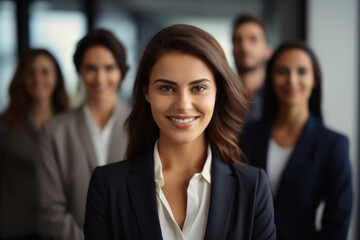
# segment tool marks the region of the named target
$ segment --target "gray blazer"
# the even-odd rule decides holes
[[[39,131],[32,121],[28,118],[24,126],[19,129],[12,135],[8,135],[8,125],[0,120],[0,239],[5,238],[17,237],[31,234],[36,232],[36,208],[37,200],[35,174],[35,164],[37,157],[37,142]]]
[[[39,231],[42,235],[51,237],[55,239],[73,240],[84,239],[82,230],[84,221],[86,198],[90,178],[94,169],[97,165],[97,161],[94,148],[86,122],[84,110],[81,107],[77,109],[58,116],[45,123],[39,141],[40,153],[40,157],[36,167],[39,190],[40,211],[39,212]],[[123,159],[127,143],[127,140],[123,125],[129,113],[129,109],[119,102],[114,110],[117,120],[113,129],[110,150],[108,156],[108,162],[115,162]]]

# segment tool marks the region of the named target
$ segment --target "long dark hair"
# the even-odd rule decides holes
[[[25,124],[28,111],[32,103],[31,98],[28,93],[25,86],[25,79],[27,73],[28,75],[28,70],[35,58],[41,55],[45,56],[51,59],[55,67],[56,75],[57,82],[52,96],[52,106],[55,113],[59,113],[63,111],[68,110],[69,106],[69,100],[67,95],[65,91],[64,79],[59,65],[54,56],[48,51],[44,49],[31,49],[24,53],[21,57],[19,61],[14,75],[11,82],[9,92],[10,98],[10,102],[8,107],[2,116],[2,120],[9,125],[9,131],[11,134],[20,128]]]
[[[131,158],[135,157],[145,148],[152,146],[157,138],[159,138],[159,129],[152,116],[150,104],[146,101],[144,91],[147,91],[149,83],[149,77],[151,70],[162,54],[174,51],[193,55],[203,60],[213,72],[215,78],[217,90],[217,98],[213,116],[205,131],[207,139],[212,146],[218,151],[225,162],[243,162],[243,154],[238,145],[239,138],[242,134],[245,116],[248,108],[243,87],[238,75],[233,72],[229,66],[224,53],[218,42],[208,33],[194,26],[178,24],[168,27],[162,30],[153,37],[148,44],[141,59],[136,76],[133,94],[133,108],[125,124],[129,137],[129,141],[126,153],[127,158]]]
[[[308,46],[301,42],[294,41],[292,42],[287,42],[280,45],[274,53],[267,66],[264,96],[263,103],[263,113],[265,118],[275,118],[277,114],[278,110],[278,101],[274,91],[273,84],[273,79],[272,79],[274,64],[278,56],[284,52],[295,49],[303,50],[310,58],[312,63],[314,75],[314,79],[316,87],[312,91],[309,102],[309,109],[311,113],[321,121],[322,121],[321,100],[321,75],[320,66],[318,61],[314,53]]]

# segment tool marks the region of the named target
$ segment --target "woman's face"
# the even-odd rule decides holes
[[[25,86],[26,90],[30,97],[34,101],[51,101],[51,98],[57,83],[57,78],[56,69],[52,59],[45,55],[39,55],[34,58],[25,75]]]
[[[214,76],[207,64],[197,57],[189,54],[185,54],[178,52],[170,52],[162,55],[152,69],[149,78],[149,86],[146,92],[146,100],[150,103],[153,117],[160,130],[160,138],[175,143],[189,143],[195,141],[200,137],[204,137],[204,132],[212,117],[214,109],[216,97],[216,84]]]
[[[308,105],[309,100],[313,89],[315,87],[314,72],[311,59],[309,55],[305,51],[298,49],[292,49],[284,52],[277,56],[275,60],[273,69],[272,73],[273,85],[275,93],[280,105],[288,106],[292,106],[300,104],[304,104]]]
[[[103,46],[93,46],[85,51],[80,67],[80,75],[81,75],[87,90],[87,95],[89,99],[99,101],[107,99],[108,97],[112,97],[116,91],[120,83],[122,75],[117,63],[111,51]]]

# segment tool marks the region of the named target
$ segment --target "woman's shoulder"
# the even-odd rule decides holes
[[[128,159],[124,160],[112,163],[102,166],[96,167],[93,173],[93,178],[102,178],[105,183],[112,185],[116,185],[124,183],[126,179],[132,171],[133,165],[140,159]]]
[[[344,142],[342,141],[348,142],[348,137],[345,135],[336,130],[335,130],[324,125],[322,122],[315,118],[313,118],[314,126],[314,127],[318,132],[317,134],[320,138],[322,142],[339,142],[337,141]]]
[[[44,124],[44,128],[48,130],[49,129],[53,129],[54,131],[59,130],[64,130],[64,128],[68,128],[70,126],[74,125],[81,115],[81,112],[82,110],[80,106],[79,108],[73,109],[65,112],[59,113],[47,120]]]
[[[131,109],[123,100],[119,99],[118,99],[116,107],[116,117],[118,121],[119,121],[121,125],[124,124],[130,113]]]
[[[117,107],[123,115],[128,115],[130,113],[131,109],[125,101],[119,98],[117,102]]]
[[[124,173],[128,173],[132,164],[133,159],[126,159],[128,160],[124,160],[112,163],[102,166],[96,167],[95,171],[101,172],[102,175],[113,178],[114,177],[119,177],[127,175]]]
[[[248,165],[244,164],[235,163],[231,163],[231,166],[233,170],[233,172],[239,182],[243,185],[257,185],[263,183],[263,181],[267,180],[266,173],[262,169]]]

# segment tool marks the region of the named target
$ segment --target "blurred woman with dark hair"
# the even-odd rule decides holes
[[[37,166],[40,202],[40,212],[39,216],[41,233],[54,239],[75,240],[84,239],[82,230],[84,219],[86,195],[91,175],[94,168],[123,158],[126,146],[126,135],[122,128],[129,111],[128,107],[118,99],[116,93],[128,69],[126,62],[125,49],[116,37],[109,30],[97,29],[90,32],[80,40],[77,44],[73,59],[77,70],[86,88],[87,96],[83,105],[73,111],[58,116],[45,124],[40,140],[40,159]]]
[[[267,67],[267,77],[265,85],[264,110],[265,120],[246,127],[243,141],[244,151],[250,164],[265,169],[268,174],[274,200],[275,220],[278,238],[282,240],[324,239],[346,239],[350,217],[352,201],[352,194],[351,173],[348,150],[349,146],[348,138],[325,127],[322,122],[321,105],[321,76],[319,64],[312,50],[302,43],[296,42],[290,42],[281,45],[275,52]],[[325,205],[320,229],[316,229],[315,224],[316,211],[321,201],[325,201]]]
[[[196,27],[185,25],[175,25],[163,29],[153,37],[147,46],[140,62],[135,82],[133,100],[133,108],[126,123],[129,140],[126,154],[128,160],[95,169],[88,191],[84,231],[86,239],[257,239],[276,239],[270,190],[266,176],[262,170],[245,165],[241,150],[237,144],[243,127],[247,104],[243,87],[237,76],[228,65],[223,51],[218,42],[208,33]]]
[[[14,76],[10,85],[10,104],[0,118],[0,168],[1,174],[0,185],[0,239],[38,239],[40,238],[36,233],[37,190],[35,178],[35,162],[37,158],[37,142],[40,128],[46,120],[56,114],[67,110],[69,106],[68,98],[65,91],[63,76],[58,63],[51,53],[44,49],[33,49],[27,51],[20,59]]]

